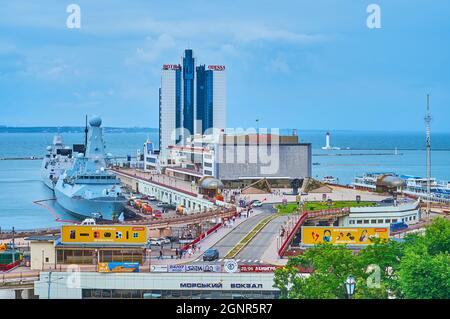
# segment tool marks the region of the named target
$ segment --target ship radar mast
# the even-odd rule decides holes
[[[88,137],[88,117],[86,114],[85,119],[85,131],[84,129],[85,137],[85,145],[84,143],[85,148],[84,153],[86,154],[87,147]]]

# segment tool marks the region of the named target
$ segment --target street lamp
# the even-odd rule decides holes
[[[356,282],[353,276],[349,275],[345,282],[345,284],[346,290],[348,298],[348,299],[352,299],[352,295],[353,295],[355,290]]]

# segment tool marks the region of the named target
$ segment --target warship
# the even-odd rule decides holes
[[[73,162],[73,153],[71,148],[64,145],[61,135],[58,134],[54,136],[52,145],[47,146],[47,152],[43,159],[41,167],[41,177],[44,184],[52,190],[53,190],[57,181],[59,177],[66,169],[70,168]]]
[[[101,125],[102,121],[100,117],[92,117],[89,122],[89,127],[85,153],[78,153],[74,158],[72,166],[66,170],[59,178],[55,187],[55,194],[58,204],[65,209],[71,214],[81,218],[91,218],[109,220],[115,220],[122,214],[126,201],[126,197],[121,193],[120,181],[114,174],[107,170],[107,163],[108,157],[105,153],[105,149]]]

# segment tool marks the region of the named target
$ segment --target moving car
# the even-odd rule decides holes
[[[203,261],[213,261],[219,258],[219,253],[217,249],[213,249],[211,248],[207,250],[206,250],[203,255]]]

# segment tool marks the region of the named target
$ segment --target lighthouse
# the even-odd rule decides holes
[[[338,150],[341,148],[336,147],[332,147],[330,143],[330,133],[328,132],[326,133],[325,146],[321,148],[324,150]]]

